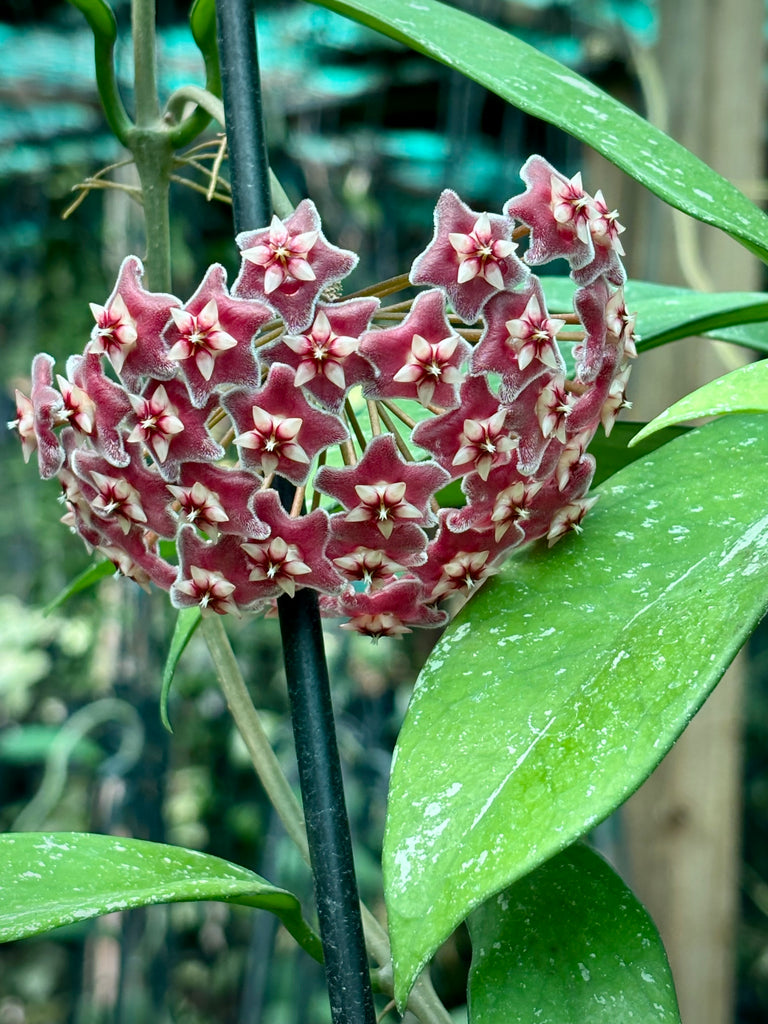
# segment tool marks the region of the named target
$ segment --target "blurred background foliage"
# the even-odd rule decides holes
[[[73,829],[126,834],[198,848],[245,864],[310,901],[311,882],[262,796],[242,744],[232,727],[202,641],[194,637],[180,664],[170,703],[173,738],[160,726],[157,695],[174,617],[165,597],[111,577],[45,617],[41,610],[90,561],[81,543],[60,526],[55,484],[39,482],[34,466],[23,466],[14,436],[0,433],[0,811],[0,829]],[[418,55],[311,4],[261,3],[260,49],[272,165],[293,200],[310,194],[321,211],[327,237],[362,254],[352,288],[402,272],[429,239],[435,196],[449,184],[476,208],[498,209],[518,186],[518,170],[529,152],[540,151],[568,175],[580,168],[579,144]],[[125,156],[107,132],[93,82],[92,41],[81,14],[60,0],[5,0],[0,27],[0,281],[1,419],[13,419],[13,386],[25,389],[32,355],[45,349],[60,362],[83,347],[92,325],[88,302],[105,300],[122,256],[142,248],[139,214],[124,191],[95,188],[66,220],[77,183]],[[328,1019],[322,976],[269,916],[220,905],[176,905],[108,917],[0,950],[0,1024],[165,1024],[294,1024]],[[380,901],[379,858],[390,754],[416,673],[434,639],[426,633],[375,646],[330,627],[327,640],[361,889],[374,906]],[[653,0],[463,0],[459,5],[498,23],[575,68],[637,108],[642,104],[629,52],[653,42],[658,20]],[[751,1024],[768,1018],[768,686],[768,647],[763,638],[749,698],[745,836],[747,895],[740,935],[740,1023]],[[229,208],[179,183],[173,194],[174,292],[186,299],[213,260],[237,270]],[[259,681],[255,697],[289,773],[293,762],[276,621],[232,623],[231,633],[246,679]],[[185,25],[187,4],[160,0],[159,54],[162,92],[202,80],[201,62]],[[461,1021],[468,948],[460,932],[437,958],[435,981]],[[130,106],[129,4],[114,4],[122,30],[118,52],[121,85]],[[131,168],[118,168],[110,178],[131,186]]]

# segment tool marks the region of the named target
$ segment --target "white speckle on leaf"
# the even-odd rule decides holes
[[[488,811],[509,780],[524,762],[540,740],[544,737],[556,720],[556,716],[553,716],[542,729],[536,731],[534,737],[528,746],[518,758],[499,784],[489,796],[485,803],[473,820],[471,828],[475,828],[479,823]]]
[[[593,98],[597,99],[599,95],[598,91],[587,82],[582,79],[569,75],[556,73],[553,76],[567,85],[577,89]]]
[[[748,528],[729,551],[723,553],[717,568],[723,567],[731,561],[743,550],[754,543],[758,550],[768,545],[768,514]]]

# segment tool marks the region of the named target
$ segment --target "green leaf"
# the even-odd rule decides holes
[[[630,448],[629,444],[637,435],[639,424],[626,421],[618,421],[614,426],[608,438],[600,430],[589,444],[589,453],[595,456],[597,463],[592,486],[596,487],[631,463],[649,454],[665,444],[686,433],[691,428],[683,427],[670,427]]]
[[[168,701],[170,690],[176,667],[181,656],[189,641],[200,623],[201,617],[201,609],[197,606],[180,610],[176,622],[169,652],[164,668],[160,701],[160,709],[161,721],[169,733],[173,732],[168,715]]]
[[[667,956],[652,920],[624,883],[594,851],[577,843],[480,907],[468,920],[474,950],[469,981],[470,1023],[475,1024],[611,1024],[633,1020],[646,1024],[679,1024],[680,1019]]]
[[[551,123],[591,146],[665,201],[704,222],[723,229],[763,259],[768,259],[768,218],[747,197],[698,158],[658,129],[567,67],[522,42],[509,33],[470,14],[433,0],[313,0],[409,46],[470,78],[522,110]]]
[[[20,833],[0,835],[0,943],[33,936],[60,926],[115,911],[154,904],[204,900],[216,900],[264,909],[277,915],[295,940],[316,959],[322,960],[319,939],[303,919],[298,899],[290,892],[272,886],[257,874],[230,862],[197,851],[129,838],[81,833]]]
[[[748,364],[699,388],[671,406],[638,432],[629,443],[633,446],[659,431],[687,420],[736,413],[768,413],[768,360]]]
[[[746,292],[703,293],[677,287],[629,280],[624,287],[628,310],[637,311],[638,351],[650,349],[685,337],[704,335],[744,345],[768,354],[768,294]],[[552,310],[571,308],[575,286],[569,278],[542,277],[542,281],[548,304]]]
[[[93,586],[102,579],[115,574],[116,568],[113,563],[105,559],[89,566],[65,587],[43,610],[43,614],[47,616],[74,595]]]
[[[392,774],[384,852],[385,884],[398,999],[402,1002],[416,975],[442,941],[471,910],[581,836],[625,800],[658,763],[707,696],[768,605],[768,416],[733,416],[692,431],[609,478],[581,536],[571,534],[550,551],[536,544],[513,559],[473,599],[441,637],[419,678],[398,740]]]

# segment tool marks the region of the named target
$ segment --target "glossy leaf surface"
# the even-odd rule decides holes
[[[317,3],[367,25],[442,63],[473,80],[525,112],[552,123],[586,143],[672,205],[706,223],[723,228],[763,259],[768,259],[768,217],[741,192],[678,143],[569,68],[519,40],[515,36],[468,13],[433,0],[313,0]]]
[[[648,1024],[679,1024],[680,1018],[666,954],[653,921],[624,883],[602,858],[584,844],[575,844],[484,904],[468,920],[474,950],[469,983],[470,1024],[614,1024],[632,1020]]]
[[[579,537],[572,533],[550,551],[537,544],[514,559],[474,597],[437,644],[419,678],[398,742],[392,774],[384,854],[385,882],[398,997],[401,1001],[429,956],[472,909],[561,850],[616,808],[655,767],[711,690],[768,605],[768,416],[733,416],[691,432],[622,470],[607,482]]]
[[[727,414],[751,412],[756,413],[768,413],[768,359],[746,365],[726,375],[708,383],[675,403],[643,428],[630,442],[633,446],[659,431],[688,420]]]
[[[683,427],[669,427],[641,441],[635,446],[629,448],[629,443],[638,433],[640,424],[618,420],[614,425],[609,438],[600,429],[589,445],[589,452],[596,457],[597,463],[592,485],[595,488],[629,464],[649,454],[665,444],[686,433],[689,428]]]
[[[703,335],[744,345],[760,352],[768,353],[768,294],[756,292],[701,293],[688,289],[632,280],[626,283],[625,292],[627,309],[637,313],[638,351],[650,349],[685,337]],[[543,277],[542,282],[550,310],[570,309],[574,286],[568,278]]]
[[[128,838],[81,833],[18,833],[0,835],[0,943],[33,936],[66,924],[117,911],[153,904],[205,900],[217,900],[264,909],[276,914],[298,942],[317,959],[322,959],[318,938],[302,918],[299,901],[292,893],[275,887],[251,871],[230,862],[192,850]]]

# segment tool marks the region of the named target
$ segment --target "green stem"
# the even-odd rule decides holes
[[[156,19],[155,0],[132,0],[132,23],[134,62],[135,121],[137,129],[156,128],[160,115],[160,109],[157,90],[156,47]]]
[[[250,755],[252,763],[270,801],[289,835],[307,864],[310,860],[302,809],[280,765],[252,701],[222,622],[218,616],[204,616],[201,627],[215,667],[218,679],[234,721]],[[393,990],[390,944],[386,931],[367,907],[360,903],[367,947],[380,966],[378,978],[383,990],[391,994]],[[408,1008],[424,1024],[451,1024],[451,1017],[435,993],[428,975],[424,973],[417,981],[408,999]]]
[[[203,616],[201,627],[215,666],[218,679],[234,720],[248,751],[257,774],[286,831],[299,850],[304,860],[309,863],[309,856],[303,814],[300,804],[285,776],[262,725],[238,665],[221,619],[217,616]]]
[[[170,184],[173,162],[173,152],[167,135],[156,128],[144,131],[137,128],[130,132],[129,145],[133,153],[141,184],[144,213],[146,244],[145,265],[146,278],[145,285],[150,291],[169,292],[171,288]]]
[[[133,0],[132,19],[134,57],[135,125],[128,134],[126,144],[133,153],[142,189],[146,238],[145,271],[147,288],[154,291],[171,291],[170,193],[173,153],[170,135],[160,116],[160,107],[157,89],[155,0]]]

